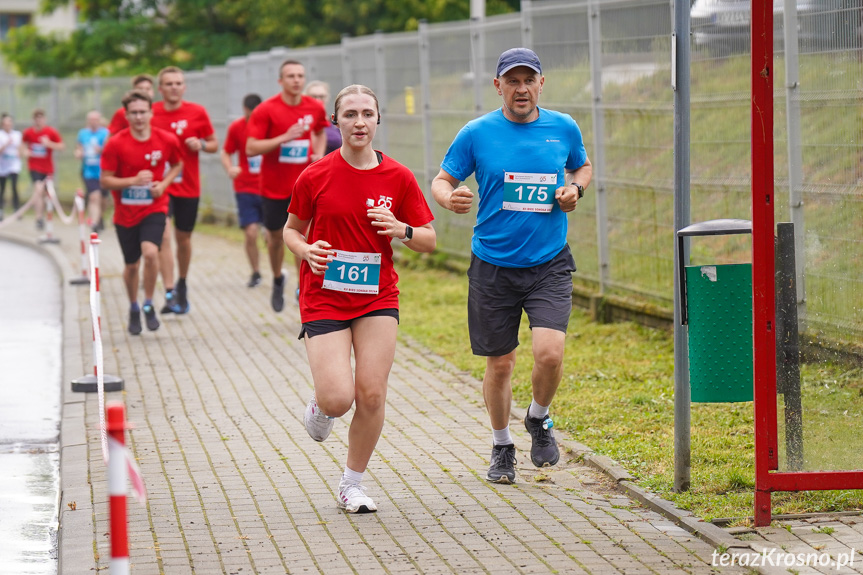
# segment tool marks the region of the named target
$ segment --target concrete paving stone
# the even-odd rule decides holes
[[[573,473],[578,491],[531,481],[543,473],[527,463],[528,437],[517,425],[513,425],[523,481],[514,488],[487,484],[482,479],[488,464],[490,433],[478,382],[423,348],[401,340],[391,376],[387,422],[377,452],[370,463],[367,484],[382,510],[374,517],[347,517],[335,507],[334,491],[345,460],[349,416],[341,419],[327,443],[317,445],[306,436],[300,419],[313,387],[303,344],[294,338],[298,328],[296,307],[277,315],[270,312],[266,289],[252,294],[243,286],[246,267],[241,248],[222,239],[196,234],[195,260],[189,286],[193,312],[183,317],[163,316],[163,329],[134,339],[125,333],[126,298],[119,271],[123,269],[116,243],[106,239],[102,260],[102,310],[106,368],[127,377],[126,392],[108,395],[125,400],[136,427],[127,438],[146,480],[150,496],[146,509],[130,511],[137,573],[158,572],[160,556],[164,573],[220,573],[283,572],[286,563],[292,573],[354,573],[341,551],[393,572],[458,573],[486,572],[505,567],[548,573],[543,557],[561,573],[580,573],[582,568],[567,553],[598,567],[591,573],[610,573],[601,553],[638,553],[639,561],[627,566],[636,572],[644,566],[675,572],[681,565],[693,573],[712,572],[703,559],[712,550],[677,530],[651,531],[643,524],[664,519],[643,512],[621,492],[610,492],[594,471],[567,460],[558,469]],[[99,442],[96,397],[88,396],[68,405],[65,412],[82,419],[86,458],[63,475],[65,495],[75,492],[65,481],[91,479],[78,487],[79,509],[93,508],[81,517],[95,527],[86,529],[102,558],[107,556],[107,494]],[[65,331],[68,349],[86,350],[73,358],[85,372],[89,361],[86,320]],[[74,231],[64,230],[70,237],[54,251],[63,268],[76,269]],[[22,221],[7,227],[31,242],[36,234]],[[80,310],[88,308],[88,294],[78,290],[71,296]],[[79,540],[81,533],[65,533],[61,526],[61,542]],[[61,515],[61,525],[75,523],[68,511]],[[658,549],[679,549],[664,559]],[[612,539],[620,539],[623,547],[605,545]],[[93,557],[92,566],[107,565]]]

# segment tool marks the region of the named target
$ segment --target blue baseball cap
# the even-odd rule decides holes
[[[536,53],[528,48],[519,47],[510,49],[502,53],[498,60],[496,77],[499,77],[515,67],[524,66],[531,68],[537,73],[542,74],[541,63]]]

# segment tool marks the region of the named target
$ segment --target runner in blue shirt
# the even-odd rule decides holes
[[[475,194],[462,182],[474,173],[478,184],[477,217],[471,244],[472,254],[469,271],[468,322],[473,354],[488,358],[482,388],[493,430],[493,448],[487,480],[499,483],[515,482],[515,449],[508,425],[512,398],[511,377],[515,365],[519,325],[523,309],[528,315],[533,339],[532,402],[523,423],[532,437],[531,462],[538,467],[553,465],[559,461],[559,451],[553,433],[549,407],[561,380],[565,339],[572,303],[572,274],[576,267],[567,242],[567,212],[574,210],[593,174],[579,127],[571,116],[537,106],[544,82],[540,60],[531,49],[515,48],[506,51],[499,57],[494,85],[502,99],[502,107],[464,125],[451,145],[431,186],[434,199],[443,207],[460,215],[470,212]]]
[[[101,153],[105,143],[109,135],[109,131],[104,127],[101,114],[97,111],[90,111],[86,117],[86,127],[80,130],[77,137],[75,152],[75,157],[82,161],[82,177],[86,191],[90,224],[94,232],[99,232],[104,229],[103,214],[107,202],[108,190],[101,190],[99,181],[101,173],[100,165]]]

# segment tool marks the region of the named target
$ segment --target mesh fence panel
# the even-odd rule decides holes
[[[588,193],[571,217],[570,238],[579,268],[576,278],[608,291],[635,294],[669,305],[672,301],[673,231],[673,93],[670,87],[671,6],[667,0],[523,1],[522,12],[470,22],[421,25],[419,32],[346,38],[338,45],[256,52],[187,74],[187,99],[206,105],[221,143],[228,124],[241,115],[241,98],[251,92],[266,98],[278,92],[278,67],[288,57],[305,63],[308,80],[326,80],[333,96],[349,82],[369,85],[378,93],[383,117],[376,146],[411,168],[426,193],[452,138],[467,121],[500,105],[492,80],[498,54],[513,45],[533,46],[542,59],[546,78],[540,105],[572,114],[581,128],[596,172]],[[786,51],[784,1],[775,1],[775,119],[777,220],[795,220],[800,241],[797,265],[805,269],[800,289],[802,323],[814,334],[858,341],[863,330],[859,266],[862,237],[860,233],[863,123],[860,113],[863,71],[860,0],[799,0],[792,27],[795,50]],[[750,218],[749,6],[747,1],[697,2],[692,7],[691,201],[693,222],[719,218]],[[32,109],[41,106],[71,145],[88,109],[97,109],[110,117],[129,85],[126,78],[4,80],[0,87],[0,107],[15,115],[19,128],[28,124]],[[441,250],[467,256],[474,217],[451,214],[432,202]],[[692,261],[728,263],[750,260],[749,238],[733,237],[692,243]],[[234,211],[230,185],[215,155],[203,155],[202,166],[204,201],[219,211]],[[57,156],[60,181],[66,188],[77,186],[79,168],[69,149]]]

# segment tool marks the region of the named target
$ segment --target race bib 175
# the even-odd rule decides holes
[[[554,173],[548,174],[504,172],[504,192],[502,210],[544,213],[550,213],[553,207],[558,174]]]

